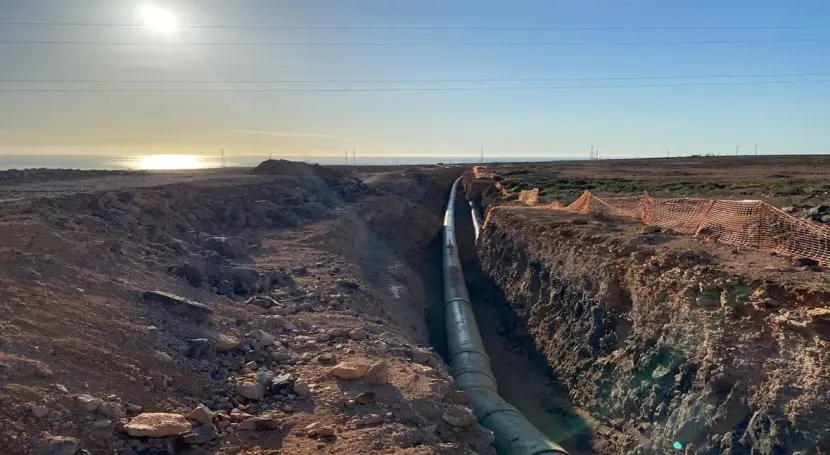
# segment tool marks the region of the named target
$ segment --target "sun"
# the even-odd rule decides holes
[[[169,11],[154,5],[146,4],[138,6],[138,11],[141,18],[145,24],[155,31],[164,34],[169,34],[176,30],[178,24],[175,16]]]
[[[144,170],[183,170],[202,169],[205,165],[198,156],[190,155],[149,155],[140,158],[138,161],[138,168]]]

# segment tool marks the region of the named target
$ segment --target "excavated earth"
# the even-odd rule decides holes
[[[427,303],[441,290],[426,252],[440,231],[444,197],[460,168],[389,169],[357,173],[271,160],[249,173],[154,186],[97,187],[93,179],[82,183],[91,192],[65,192],[0,202],[0,452],[5,454],[82,455],[396,453],[425,454],[491,454],[492,434],[475,423],[463,393],[455,389],[446,367],[428,346]]]
[[[626,220],[598,218],[527,207],[492,207],[476,249],[481,270],[501,291],[513,317],[512,336],[526,338],[545,358],[556,381],[564,387],[576,412],[582,412],[591,432],[596,453],[643,454],[808,454],[830,452],[830,276],[822,269],[793,267],[792,260],[757,251],[709,243]],[[468,197],[476,199],[493,192],[487,185],[467,180]]]

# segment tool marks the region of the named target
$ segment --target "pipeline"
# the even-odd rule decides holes
[[[568,454],[563,448],[549,439],[526,419],[524,415],[498,395],[497,387],[476,321],[473,309],[466,287],[455,235],[454,205],[460,178],[452,186],[443,226],[443,269],[445,308],[447,328],[448,360],[455,383],[468,394],[470,403],[480,424],[494,433],[497,453],[504,455],[523,455]]]

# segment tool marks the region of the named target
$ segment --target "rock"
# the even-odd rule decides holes
[[[204,281],[204,277],[202,271],[198,268],[189,263],[184,263],[184,264],[174,267],[172,271],[175,276],[185,279],[193,287],[199,288]]]
[[[822,215],[820,219],[821,222],[826,224],[830,224],[830,215]]]
[[[154,351],[150,354],[152,358],[161,363],[171,365],[175,362],[173,358],[169,355],[163,352],[159,351]]]
[[[309,273],[308,272],[307,268],[304,266],[300,266],[293,269],[293,272],[295,276],[305,276]]]
[[[264,417],[258,417],[250,418],[238,424],[236,429],[242,431],[266,431],[278,428],[281,422],[278,420],[273,418],[262,416]]]
[[[359,379],[365,376],[369,370],[370,366],[363,362],[342,362],[330,369],[329,373],[334,376],[339,378],[348,380]]]
[[[334,436],[336,432],[333,427],[324,425],[318,422],[315,422],[303,428],[306,434],[311,437],[325,437]]]
[[[807,215],[811,215],[809,216],[815,215],[824,214],[830,211],[830,206],[822,205],[818,205],[820,206],[815,206],[810,208],[807,212]]]
[[[188,419],[197,421],[202,424],[207,425],[213,423],[214,414],[211,410],[204,405],[200,404],[188,414]]]
[[[206,424],[195,428],[191,431],[183,434],[180,436],[183,442],[190,444],[204,444],[218,437],[219,435],[215,426],[211,424]]]
[[[246,381],[238,384],[237,387],[237,393],[242,396],[248,399],[258,401],[264,399],[265,393],[265,387],[257,382],[253,381]]]
[[[320,354],[317,358],[317,360],[320,364],[329,365],[335,363],[336,361],[334,354],[330,353],[322,353],[324,354]]]
[[[328,331],[327,334],[331,339],[344,337],[347,336],[347,331],[341,328],[333,328]]]
[[[131,436],[136,437],[151,437],[155,438],[180,435],[191,430],[191,423],[183,416],[178,414],[164,413],[143,413],[133,418],[124,427],[125,431]]]
[[[83,411],[87,411],[90,412],[95,411],[103,404],[103,400],[86,394],[75,397],[78,404],[78,408]]]
[[[453,388],[450,393],[451,398],[454,403],[465,406],[469,404],[469,397],[466,391]]]
[[[64,386],[61,384],[55,384],[56,389],[61,392],[64,393],[68,393],[68,389]]]
[[[208,322],[212,320],[213,310],[204,304],[190,300],[180,296],[161,291],[147,291],[143,293],[143,299],[161,304],[168,310],[172,312],[189,318],[198,322]]]
[[[294,392],[296,395],[304,397],[310,395],[311,390],[308,384],[303,381],[297,381],[294,385]]]
[[[214,340],[203,338],[198,338],[196,339],[189,339],[185,341],[188,343],[188,348],[186,356],[197,359],[211,359],[215,358],[216,350],[216,341]]]
[[[246,295],[258,292],[261,290],[261,280],[259,271],[258,270],[236,267],[229,270],[230,275],[234,284],[234,293],[238,295]]]
[[[256,296],[252,297],[245,301],[246,305],[247,304],[255,305],[267,309],[275,306],[279,304],[272,298],[267,296]]]
[[[261,343],[266,346],[270,346],[276,344],[276,338],[272,335],[260,329],[257,329],[251,332],[251,334],[255,339]]]
[[[236,258],[248,255],[249,243],[246,238],[239,236],[235,237],[209,237],[202,241],[202,246],[207,249],[214,251],[224,256],[231,258]]]
[[[271,371],[267,370],[263,370],[256,373],[256,381],[264,386],[268,387],[275,378],[277,376]]]
[[[792,265],[796,267],[802,267],[806,266],[808,267],[817,266],[819,265],[818,261],[808,258],[798,258],[793,261]]]
[[[458,405],[450,405],[442,415],[442,419],[449,424],[456,427],[467,427],[476,423],[476,418],[470,409],[466,407]]]
[[[326,342],[330,340],[330,336],[326,333],[319,333],[315,335],[315,341],[320,342]]]
[[[115,421],[119,420],[125,416],[125,413],[121,404],[114,402],[106,402],[101,404],[98,410],[101,414]]]
[[[364,329],[360,328],[352,329],[349,333],[349,337],[353,340],[361,340],[367,337],[368,333]]]
[[[274,395],[279,394],[286,394],[292,393],[295,384],[295,380],[290,373],[286,373],[278,376],[274,378],[271,382],[268,387],[269,392]]]
[[[130,403],[126,403],[126,411],[131,414],[138,414],[141,412],[142,408],[141,406],[134,404]]]
[[[243,369],[251,371],[255,371],[257,369],[258,365],[256,361],[249,361],[251,362],[247,362],[243,367]]]
[[[362,405],[369,404],[375,402],[377,398],[376,394],[373,392],[363,392],[354,397],[355,403]]]
[[[233,283],[227,280],[219,280],[216,286],[216,293],[220,295],[230,296],[234,295],[234,287]]]
[[[36,405],[31,408],[32,413],[35,417],[40,418],[44,417],[49,414],[49,410],[46,406],[42,405]]]
[[[389,372],[388,363],[385,361],[379,361],[372,365],[366,374],[365,379],[367,383],[377,385],[386,385],[389,381]]]
[[[230,351],[237,348],[241,346],[240,340],[232,336],[219,333],[216,340],[216,344],[215,348],[216,352],[220,353]]]
[[[69,437],[45,435],[38,446],[37,455],[75,455],[81,448],[81,440]]]

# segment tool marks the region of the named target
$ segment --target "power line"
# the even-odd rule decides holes
[[[259,79],[185,80],[181,79],[159,80],[75,79],[45,79],[23,78],[0,78],[0,82],[5,83],[178,83],[201,84],[259,84],[294,83],[298,84],[313,83],[450,83],[473,82],[534,82],[557,81],[621,81],[681,79],[685,80],[704,79],[738,79],[796,77],[829,77],[830,73],[781,73],[779,74],[734,74],[712,75],[691,75],[623,76],[601,77],[564,77],[490,78],[458,78],[436,79],[290,79]]]
[[[307,92],[311,93],[326,92],[386,92],[461,91],[516,90],[549,90],[572,89],[623,88],[693,87],[712,86],[776,85],[820,83],[829,83],[830,79],[825,80],[761,81],[662,84],[592,85],[526,86],[467,87],[421,87],[399,88],[315,88],[303,89],[299,88],[283,89],[198,89],[164,88],[118,89],[107,88],[99,89],[95,88],[57,89],[50,88],[38,89],[15,88],[11,89],[0,88],[0,92],[19,92],[23,93],[54,92],[59,93],[73,92],[90,93],[99,92],[104,93],[159,92],[202,93],[248,92],[253,93],[282,92]]]
[[[819,30],[830,29],[830,24],[808,25],[799,24],[783,25],[713,25],[671,26],[619,27],[545,27],[523,26],[383,26],[357,25],[293,25],[271,24],[177,24],[176,28],[215,28],[238,29],[271,29],[294,30],[320,30],[415,31],[689,31],[728,30]],[[131,23],[68,22],[38,21],[0,21],[0,26],[10,26],[75,27],[109,27],[146,28],[147,24]]]
[[[344,42],[203,42],[179,42],[175,41],[159,42],[81,41],[59,40],[0,40],[0,44],[9,45],[102,45],[125,46],[204,46],[241,47],[245,46],[258,47],[405,47],[512,47],[528,46],[539,47],[604,46],[637,46],[698,45],[742,44],[825,43],[830,42],[830,38],[810,38],[808,39],[782,39],[681,41],[620,41],[598,42],[565,41],[559,42],[461,42]]]

